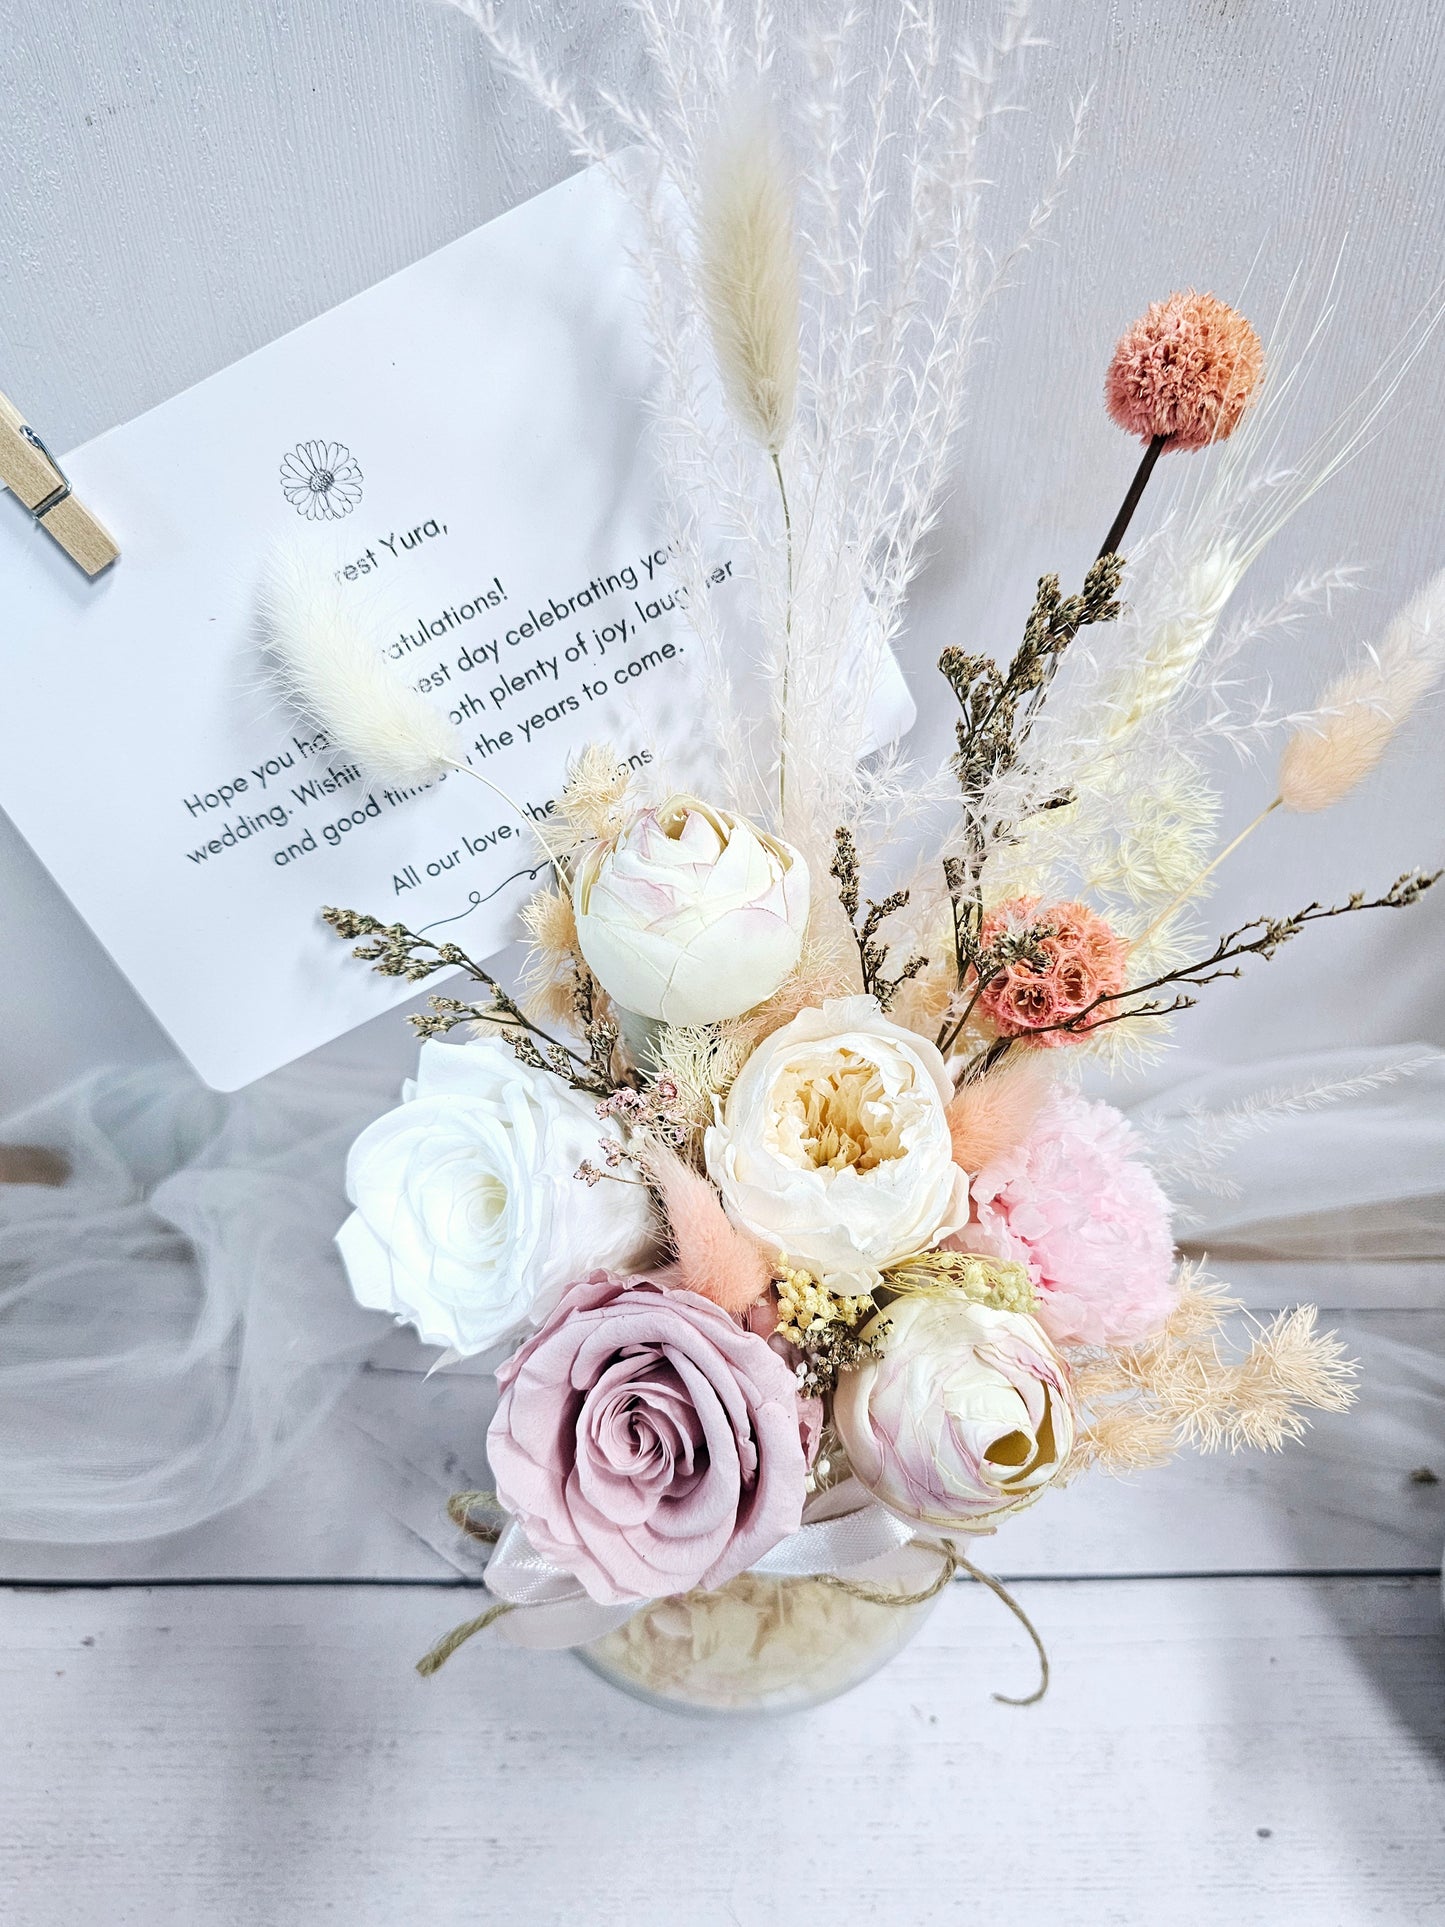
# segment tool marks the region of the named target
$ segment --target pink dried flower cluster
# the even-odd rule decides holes
[[[1119,992],[1126,986],[1127,946],[1098,914],[1077,901],[1043,906],[1037,897],[1019,897],[997,906],[983,921],[980,941],[985,952],[1011,935],[1020,936],[1032,930],[1047,930],[1034,947],[1034,960],[1024,956],[1005,963],[987,981],[978,998],[978,1011],[1005,1037],[1031,1036],[1039,1046],[1054,1047],[1072,1042],[1109,1016],[1108,1005],[1083,1016],[1097,998]],[[1080,1021],[1074,1030],[1051,1028],[1077,1017]]]
[[[1253,327],[1241,314],[1211,294],[1184,291],[1151,305],[1118,341],[1106,378],[1105,395],[1109,413],[1118,426],[1148,442],[1157,436],[1167,437],[1171,448],[1192,451],[1229,436],[1237,426],[1263,371],[1263,348]]]
[[[970,1186],[975,1220],[953,1241],[961,1248],[1024,1263],[1040,1296],[1035,1316],[1058,1344],[1109,1345],[1132,1343],[1157,1330],[1169,1316],[1176,1298],[1169,1204],[1153,1175],[1135,1154],[1136,1140],[1127,1120],[1111,1106],[1066,1093],[1053,1094],[1028,1138],[977,1173]]]

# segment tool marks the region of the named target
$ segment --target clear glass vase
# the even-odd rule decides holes
[[[617,1687],[649,1703],[675,1710],[727,1716],[800,1710],[823,1703],[851,1689],[893,1658],[918,1632],[946,1587],[936,1554],[908,1545],[884,1562],[874,1562],[865,1575],[842,1580],[776,1577],[748,1571],[715,1591],[697,1591],[649,1603],[613,1632],[577,1651],[586,1664]]]

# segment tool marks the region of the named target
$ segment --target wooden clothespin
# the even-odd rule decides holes
[[[71,492],[69,482],[48,449],[10,401],[0,393],[0,484],[9,489],[47,532],[88,576],[94,577],[116,560],[120,551],[107,530]]]

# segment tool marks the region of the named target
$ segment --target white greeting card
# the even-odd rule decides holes
[[[603,739],[632,761],[695,767],[696,675],[661,540],[643,423],[651,369],[627,256],[629,212],[611,182],[595,171],[575,177],[65,458],[71,482],[121,542],[121,562],[92,584],[18,514],[1,516],[0,801],[175,1041],[210,1085],[234,1090],[415,992],[364,970],[320,921],[319,906],[337,903],[452,937],[480,959],[507,942],[540,860],[536,840],[515,814],[464,777],[402,792],[335,755],[322,733],[284,710],[266,680],[256,632],[257,589],[279,542],[308,542],[375,620],[397,667],[462,727],[470,761],[533,813],[546,811],[581,745]],[[890,734],[909,720],[901,684],[887,693]],[[713,592],[729,594],[730,562],[720,556]]]

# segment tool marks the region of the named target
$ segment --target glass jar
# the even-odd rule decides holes
[[[648,1603],[621,1626],[577,1652],[591,1668],[619,1688],[647,1702],[675,1710],[730,1715],[792,1711],[818,1705],[851,1689],[893,1658],[920,1629],[947,1586],[937,1551],[911,1544],[848,1579],[780,1577],[748,1571],[714,1591],[697,1591]]]

